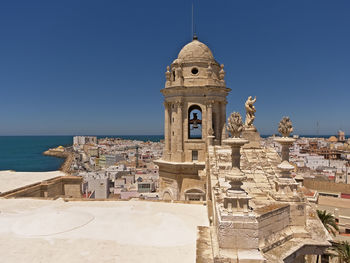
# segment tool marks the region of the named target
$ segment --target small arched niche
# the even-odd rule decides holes
[[[189,107],[188,112],[188,138],[191,139],[202,139],[202,110],[200,106],[196,105],[193,105]]]

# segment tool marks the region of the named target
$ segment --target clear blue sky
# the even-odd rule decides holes
[[[167,1],[76,1],[72,0],[66,1],[23,1],[0,1],[0,135],[81,134],[163,134],[163,99],[160,91],[164,86],[164,73],[166,68],[176,57],[182,46],[191,40],[191,0]],[[350,1],[296,0],[282,1],[278,0],[204,1],[195,0],[195,18],[198,37],[211,48],[218,62],[225,64],[227,86],[233,90],[228,98],[227,113],[234,111],[244,112],[244,102],[248,95],[258,96],[255,125],[263,135],[275,133],[280,119],[285,115],[291,116],[297,134],[315,134],[318,120],[320,134],[334,134],[340,128],[350,134]]]

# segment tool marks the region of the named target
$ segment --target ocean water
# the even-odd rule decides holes
[[[48,149],[56,147],[61,145],[66,146],[72,145],[73,140],[73,136],[0,136],[0,170],[30,171],[51,171],[58,170],[64,160],[63,159],[49,156],[44,156],[42,153]],[[151,135],[143,136],[139,135],[133,136],[121,135],[123,136],[114,135],[116,136],[98,136],[99,138],[104,137],[114,137],[133,140],[150,141],[158,141],[163,138],[163,136],[155,135]]]

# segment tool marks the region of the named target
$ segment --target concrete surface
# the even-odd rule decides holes
[[[61,199],[53,201],[49,200],[17,199],[0,199],[0,258],[6,262],[121,262],[195,262],[197,226],[208,226],[206,206],[194,204],[182,204],[139,201],[77,201],[65,202]]]

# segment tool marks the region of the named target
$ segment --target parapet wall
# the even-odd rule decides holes
[[[80,198],[82,195],[81,191],[82,177],[74,176],[59,176],[61,177],[56,177],[39,183],[33,184],[12,190],[1,194],[0,197],[9,198],[35,197],[38,198],[54,198],[60,196],[67,197]]]
[[[335,183],[333,182],[316,180],[316,179],[305,178],[304,181],[304,186],[307,188],[315,190],[328,192],[341,193],[350,194],[350,184],[339,183]]]
[[[259,234],[259,247],[265,246],[269,237],[283,230],[289,226],[290,222],[290,210],[289,205],[272,205],[264,207],[264,209],[271,209],[271,211],[268,211],[261,215],[257,218],[258,222]],[[258,208],[256,212],[260,213]]]

